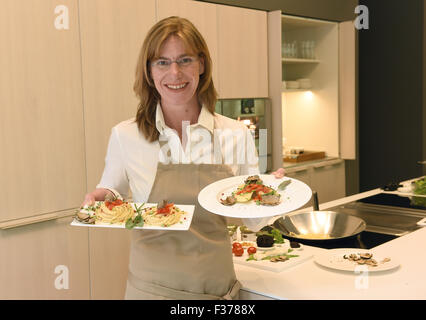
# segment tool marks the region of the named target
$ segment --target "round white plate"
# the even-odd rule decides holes
[[[209,185],[202,189],[198,196],[198,201],[203,208],[212,213],[228,217],[245,218],[259,218],[270,217],[284,214],[300,208],[310,200],[312,192],[308,185],[296,179],[286,177],[279,179],[272,175],[259,175],[265,185],[272,187],[281,194],[281,203],[275,206],[271,206],[257,205],[253,200],[246,203],[237,203],[231,206],[224,205],[219,201],[229,195],[244,183],[245,179],[250,175],[244,175],[227,178],[217,181]],[[291,180],[291,183],[283,190],[277,190],[278,186],[285,180]]]
[[[375,254],[374,250],[361,249],[347,248],[341,249],[332,249],[325,253],[314,256],[314,261],[320,265],[329,268],[343,271],[360,272],[364,270],[368,270],[368,272],[373,272],[390,270],[396,268],[401,264],[398,261],[391,257],[378,254]],[[343,258],[344,254],[345,255],[355,254],[368,252],[373,254],[372,258],[378,262],[378,265],[374,267],[366,264],[360,265],[353,261],[348,260]],[[391,260],[387,262],[383,263],[381,262],[386,258],[390,258]]]

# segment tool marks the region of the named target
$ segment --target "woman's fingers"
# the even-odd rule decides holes
[[[275,171],[270,174],[273,174],[277,179],[282,178],[285,176],[285,170],[284,168],[280,168]]]
[[[89,206],[95,204],[95,197],[91,194],[87,194],[86,193],[85,198],[82,204],[81,203],[81,207],[85,207],[83,206],[87,205]]]

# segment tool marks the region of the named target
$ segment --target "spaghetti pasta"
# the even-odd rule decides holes
[[[163,207],[155,207],[147,208],[142,214],[144,221],[147,225],[168,227],[177,223],[180,221],[181,217],[185,212],[176,207],[173,203],[168,203],[170,204],[165,203]]]
[[[121,200],[117,200],[113,202],[106,201],[102,203],[95,213],[96,217],[96,224],[108,223],[111,224],[120,224],[125,223],[127,219],[132,218],[134,214],[134,210],[130,204],[126,202],[122,202]]]

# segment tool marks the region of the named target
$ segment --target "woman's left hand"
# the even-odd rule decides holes
[[[284,168],[280,168],[275,171],[271,173],[271,174],[275,176],[275,178],[279,179],[284,177],[285,175],[285,170]]]

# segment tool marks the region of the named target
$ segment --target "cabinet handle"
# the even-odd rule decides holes
[[[73,208],[75,209],[70,209],[62,211],[52,213],[48,213],[34,216],[25,218],[21,218],[5,221],[0,223],[0,229],[7,229],[19,227],[28,225],[36,223],[68,217],[75,215],[75,210],[76,212],[77,208]]]
[[[339,159],[337,160],[335,160],[322,163],[318,164],[317,164],[313,166],[315,169],[328,167],[337,165],[343,162],[343,160]]]
[[[309,168],[305,166],[301,167],[295,168],[294,169],[286,170],[287,175],[288,174],[300,172],[305,171],[307,171]]]

